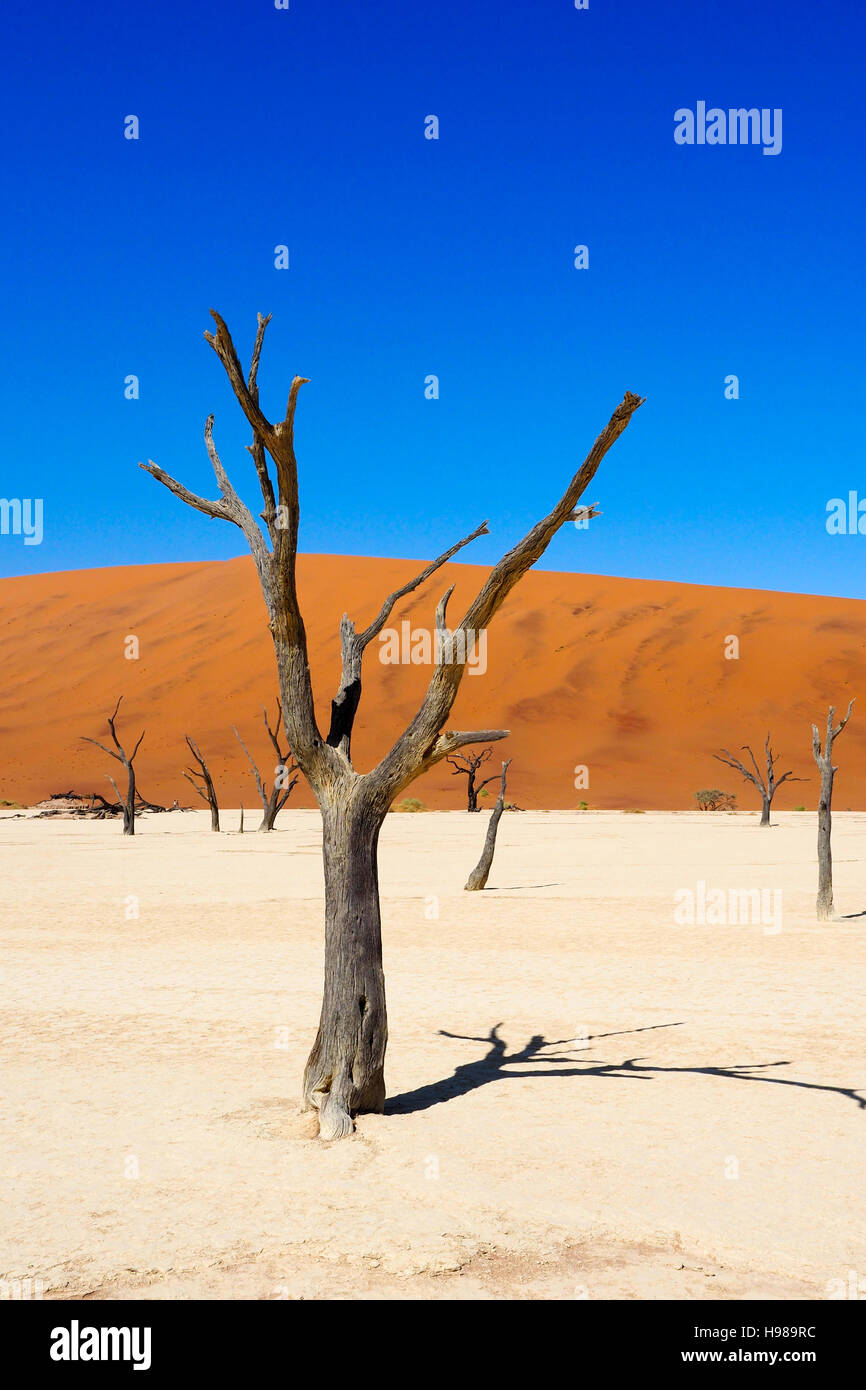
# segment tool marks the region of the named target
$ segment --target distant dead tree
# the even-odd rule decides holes
[[[112,777],[108,775],[123,811],[123,835],[134,835],[136,788],[135,774],[133,763],[146,731],[142,732],[131,754],[127,755],[117,736],[115,722],[123,696],[118,698],[113,714],[108,717],[108,723],[115,749],[109,748],[93,738],[82,736],[83,741],[88,741],[120,762],[127,771],[127,793],[125,801]]]
[[[499,795],[489,821],[482,855],[464,886],[464,891],[474,891],[483,890],[486,885],[494,855],[498,825],[505,808],[506,775],[511,759],[502,763]]]
[[[485,521],[386,598],[373,622],[360,633],[346,614],[341,621],[342,673],[325,735],[317,724],[304,623],[295,582],[300,507],[293,428],[298,394],[307,379],[296,375],[291,384],[283,418],[274,424],[260,409],[257,373],[268,317],[259,316],[249,372],[245,374],[226,323],[212,310],[216,331],[205,336],[219,359],[252,432],[251,453],[264,503],[260,523],[235,491],[212,441],[213,416],[206,421],[205,442],[221,494],[214,500],[194,494],[151,461],[141,466],[188,506],[238,526],[247,539],[256,565],[274,645],[286,729],[293,755],[312,788],[322,814],[325,891],[325,980],[319,1028],[304,1074],[303,1107],[318,1109],[320,1137],[333,1140],[352,1132],[354,1113],[383,1111],[385,1099],[384,1063],[387,1033],[377,861],[379,833],[391,805],[410,783],[461,748],[506,737],[506,730],[445,730],[476,636],[486,628],[515,585],[543,555],[555,534],[576,515],[574,510],[610,448],[625,430],[643,398],[627,392],[553,509],[493,567],[453,633],[446,628],[446,607],[453,585],[440,602],[436,614],[437,635],[451,643],[450,659],[437,662],[418,712],[378,765],[360,774],[351,761],[351,738],[361,695],[364,651],[382,630],[398,600],[412,592],[474,538],[489,531]]]
[[[713,754],[714,758],[737,772],[756,787],[762,798],[761,826],[769,826],[771,804],[776,791],[787,780],[807,780],[802,778],[795,777],[792,771],[787,772],[777,779],[775,770],[777,758],[771,747],[769,731],[765,743],[766,772],[762,774],[758,766],[754,753],[749,745],[743,745],[741,751],[747,752],[751,760],[753,771],[726,749],[722,749],[721,754]]]
[[[199,772],[191,768],[184,770],[183,775],[188,780],[200,797],[208,804],[211,814],[211,829],[216,832],[220,832],[219,808],[214,784],[205,760],[198,747],[189,735],[185,735],[185,740],[195,761],[199,764]]]
[[[454,775],[467,775],[467,812],[479,812],[478,796],[482,789],[497,779],[497,774],[492,775],[476,785],[476,777],[479,769],[492,755],[492,748],[488,747],[479,753],[458,754],[447,759],[448,763],[455,769]]]
[[[280,750],[279,733],[282,717],[282,705],[278,699],[277,704],[278,715],[274,729],[270,727],[266,710],[262,708],[263,721],[277,758],[273,785],[269,793],[256,764],[235,726],[234,732],[250,764],[263,809],[263,818],[258,830],[271,831],[278,815],[288,801],[292,791],[298,780],[297,775],[287,782],[287,778],[298,771],[297,763],[289,765],[290,751],[287,747],[285,754]]]
[[[832,878],[831,831],[831,806],[834,777],[837,769],[832,763],[833,743],[844,729],[850,717],[854,701],[852,698],[845,716],[834,728],[834,706],[829,708],[823,751],[818,727],[812,724],[812,743],[813,755],[820,774],[820,794],[818,810],[818,843],[819,880],[816,906],[818,920],[829,920],[834,913]]]

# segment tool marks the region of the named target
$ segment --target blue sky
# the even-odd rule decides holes
[[[648,397],[590,491],[605,515],[585,533],[567,527],[545,555],[546,568],[864,597],[866,537],[826,534],[827,501],[865,487],[864,446],[863,9],[850,3],[594,0],[581,12],[568,0],[436,0],[293,0],[287,13],[262,0],[72,6],[51,1],[5,13],[0,72],[5,211],[1,226],[3,497],[44,498],[43,544],[0,535],[0,573],[229,557],[245,549],[238,531],[190,512],[135,467],[148,456],[193,488],[215,494],[201,432],[211,410],[221,456],[239,489],[256,501],[245,424],[203,333],[216,306],[248,357],[258,309],[273,315],[259,381],[266,410],[281,413],[291,376],[308,375],[297,417],[304,551],[430,557],[489,516],[492,530],[464,558],[490,563],[554,503],[626,388]],[[674,144],[674,111],[697,104],[783,109],[783,151]],[[574,245],[589,245],[590,269],[573,268]],[[275,245],[290,246],[290,270],[274,269]],[[126,115],[140,117],[140,140],[123,139]],[[140,377],[140,400],[124,400],[124,378]],[[440,117],[439,141],[423,138],[428,114]],[[424,399],[427,375],[440,377],[440,399]],[[725,377],[739,376],[740,399],[725,400]]]

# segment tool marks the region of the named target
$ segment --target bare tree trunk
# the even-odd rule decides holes
[[[832,793],[835,768],[826,764],[821,770],[821,784],[818,811],[818,836],[817,845],[819,872],[818,890],[816,904],[816,913],[819,920],[828,920],[833,917],[834,909],[832,879],[832,862],[831,839],[832,820],[831,811]]]
[[[477,891],[485,888],[493,861],[498,825],[504,810],[504,802],[506,786],[506,775],[511,759],[502,763],[501,779],[499,795],[490,819],[481,858],[465,884],[464,891]]]
[[[362,1112],[382,1113],[385,1099],[384,1062],[387,1039],[387,1025],[378,886],[377,847],[383,815],[361,799],[322,808],[325,885],[325,972],[323,1000],[317,1037],[306,1066],[303,1085],[304,1108],[319,1110],[320,1135],[324,1139],[339,1139],[352,1131],[352,1115]]]
[[[244,833],[244,810],[241,804],[240,811],[239,833],[242,834]]]
[[[771,801],[765,794],[762,801],[762,811],[760,823],[761,826],[770,826],[770,811]]]
[[[122,810],[122,834],[127,835],[134,835],[135,811],[135,780],[133,768],[130,764],[128,771],[128,789],[126,801],[122,796],[116,783],[109,774],[108,778],[118,798],[118,803]]]
[[[829,708],[823,751],[818,728],[812,724],[813,754],[821,779],[818,813],[818,836],[817,845],[819,873],[816,913],[818,920],[825,921],[832,918],[834,911],[832,876],[831,832],[832,826],[831,808],[834,777],[837,770],[832,761],[834,743],[845,727],[850,717],[854,702],[852,698],[845,716],[834,728],[834,706]]]
[[[135,811],[135,796],[136,788],[134,766],[130,761],[128,767],[128,780],[127,801],[124,807],[123,834],[134,835]]]

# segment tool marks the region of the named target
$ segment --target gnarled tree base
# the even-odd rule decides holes
[[[312,1057],[305,1072],[303,1103],[303,1110],[317,1109],[319,1124],[319,1137],[326,1141],[344,1138],[354,1131],[354,1116],[361,1113],[383,1113],[385,1102],[384,1072],[382,1066],[359,1087],[354,1083],[343,1068],[335,1078],[319,1061],[311,1071]]]

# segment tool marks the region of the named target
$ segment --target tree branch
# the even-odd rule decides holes
[[[485,629],[510,592],[530,567],[542,556],[553,537],[574,512],[578,501],[596,473],[606,453],[627,427],[633,414],[643,402],[643,398],[627,392],[553,510],[499,561],[467,611],[457,630],[466,633],[464,651],[468,654],[475,635]],[[437,666],[419,711],[378,767],[369,774],[385,799],[391,799],[417,775],[417,770],[428,765],[435,743],[452,707],[465,670],[466,660],[443,663]],[[444,622],[444,606],[440,606]]]
[[[285,419],[273,426],[259,407],[257,375],[266,327],[271,317],[259,315],[249,375],[245,378],[228,328],[216,311],[211,311],[217,332],[204,334],[222,363],[236,397],[253,430],[252,455],[265,503],[263,517],[273,552],[252,514],[235,492],[212,444],[212,418],[206,428],[206,444],[223,494],[219,500],[205,499],[191,492],[151,461],[140,466],[187,504],[209,517],[232,521],[244,532],[255,561],[268,614],[284,691],[290,743],[305,773],[315,782],[338,770],[324,745],[316,723],[307,652],[306,635],[297,597],[295,576],[299,511],[296,462],[293,439],[294,416],[299,390],[308,379],[296,376],[291,385]],[[265,463],[264,448],[274,462],[277,479],[277,498]]]
[[[231,514],[222,499],[207,499],[193,493],[149,459],[147,464],[139,462],[139,467],[165,486],[183,502],[213,519],[222,519],[239,524]]]
[[[714,759],[720,761],[725,765],[736,771],[755,786],[763,795],[765,791],[764,784],[756,767],[756,774],[751,773],[744,765],[726,749],[722,749],[722,754],[712,754]]]
[[[236,727],[233,724],[232,728],[247,758],[253,773],[255,781],[263,809],[266,814],[268,807],[268,798],[257,766],[239,733]]]
[[[424,759],[421,770],[425,771],[448,757],[458,748],[480,742],[488,743],[510,737],[510,730],[493,730],[467,731],[445,730],[438,738]]]
[[[328,745],[341,748],[348,759],[350,754],[351,735],[360,699],[363,654],[368,644],[379,635],[398,601],[413,592],[458,552],[481,535],[489,534],[488,521],[483,521],[474,531],[450,547],[404,585],[388,595],[372,623],[362,633],[357,633],[353,622],[344,614],[341,623],[342,667],[340,685],[331,707],[331,723],[327,739]]]

